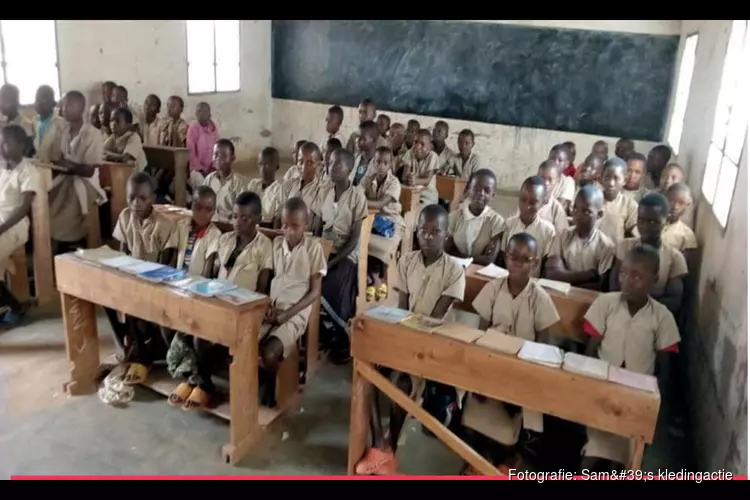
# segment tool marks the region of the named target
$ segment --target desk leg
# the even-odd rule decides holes
[[[358,368],[361,362],[354,360],[353,367],[353,375],[350,418],[350,425],[348,451],[348,458],[347,475],[354,475],[356,465],[364,455],[367,448],[367,443],[369,427],[370,409],[370,397],[372,397],[372,386],[368,379],[363,376],[359,373]]]
[[[265,308],[257,308],[250,314],[244,315],[238,326],[238,344],[230,351],[233,358],[230,368],[230,442],[222,447],[222,457],[225,463],[236,464],[246,455],[260,436],[261,429],[258,422],[259,409],[258,394],[258,376],[259,332]]]
[[[133,170],[129,166],[126,168],[111,167],[111,180],[112,184],[111,189],[110,209],[111,213],[111,226],[113,231],[117,223],[120,214],[127,206],[126,193],[128,180]]]
[[[307,330],[307,364],[306,375],[307,381],[317,371],[319,360],[319,337],[320,317],[321,299],[317,298],[311,306],[311,310]]]
[[[413,247],[413,240],[414,232],[416,225],[416,212],[410,211],[405,213],[403,217],[405,222],[405,229],[401,244],[401,254],[402,256],[409,252],[411,252]]]
[[[187,189],[188,163],[188,159],[187,155],[182,156],[180,155],[175,155],[175,160],[174,165],[175,169],[174,176],[175,204],[180,207],[187,207],[187,199],[186,195]]]
[[[99,358],[99,347],[94,304],[67,294],[60,293],[66,339],[66,348],[68,360],[72,363],[70,381],[63,386],[70,395],[81,395],[95,392],[100,371]]]
[[[645,442],[641,440],[636,440],[634,452],[629,469],[633,471],[641,470],[642,462],[643,457],[645,449]]]

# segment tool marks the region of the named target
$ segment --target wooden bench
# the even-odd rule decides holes
[[[421,191],[425,188],[422,186],[410,186],[401,185],[400,201],[402,208],[402,214],[405,224],[405,231],[401,243],[401,250],[402,254],[413,250],[413,239],[417,223],[417,219],[420,209],[420,197]]]
[[[127,183],[133,172],[134,168],[133,164],[107,162],[103,162],[100,168],[100,182],[102,187],[108,192],[111,220],[111,228],[114,230],[121,212],[128,206],[127,195]]]
[[[445,200],[449,200],[449,211],[451,212],[457,209],[462,199],[468,180],[455,176],[437,175],[436,178],[436,182],[439,198]]]
[[[368,445],[371,389],[373,385],[406,411],[414,416],[452,450],[485,475],[500,475],[498,469],[477,453],[377,371],[376,365],[415,375],[474,393],[633,439],[637,443],[628,469],[640,470],[645,445],[653,440],[660,404],[660,395],[639,390],[557,369],[550,368],[435,334],[426,334],[398,324],[385,323],[365,316],[356,318],[353,331],[352,354],[354,361],[349,439],[348,474],[353,475],[356,464],[363,456]]]
[[[182,207],[187,207],[187,197],[186,199],[189,162],[189,150],[186,148],[178,148],[163,146],[144,146],[143,147],[148,163],[149,167],[154,168],[163,169],[174,172],[174,185],[175,205]]]

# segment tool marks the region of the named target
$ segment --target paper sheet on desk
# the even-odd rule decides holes
[[[571,284],[559,281],[552,280],[541,278],[536,279],[537,284],[545,288],[557,291],[567,296],[571,288]]]
[[[563,352],[560,348],[550,345],[526,340],[518,355],[519,359],[539,364],[553,368],[560,368],[563,361]]]
[[[434,319],[415,314],[408,317],[400,321],[401,324],[409,328],[428,333],[432,333],[440,327],[441,323],[436,322]]]
[[[455,256],[451,256],[451,259],[457,264],[465,269],[473,262],[473,258],[472,257],[464,258],[460,258]]]
[[[497,352],[513,356],[517,356],[525,341],[523,339],[503,333],[498,330],[492,329],[488,329],[483,336],[476,340],[475,345]]]
[[[450,338],[465,343],[473,343],[485,334],[480,330],[458,323],[450,322],[452,323],[447,323],[441,326],[434,331],[435,334]]]
[[[563,370],[602,380],[607,380],[609,371],[609,363],[600,359],[582,355],[571,352],[565,353],[563,364]]]
[[[608,380],[612,382],[646,392],[654,393],[658,393],[658,384],[655,378],[651,376],[631,371],[613,366],[610,366]]]
[[[365,311],[364,315],[387,323],[396,324],[403,320],[411,314],[409,311],[393,307],[381,305]]]
[[[493,264],[487,266],[476,271],[476,275],[477,274],[493,279],[506,277],[509,274],[507,270]]]

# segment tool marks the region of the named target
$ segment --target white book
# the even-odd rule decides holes
[[[127,267],[136,265],[145,261],[140,260],[127,255],[123,255],[116,257],[106,258],[99,260],[100,263],[108,267],[111,267],[117,269],[121,269]]]
[[[176,288],[185,290],[189,289],[192,284],[199,283],[208,281],[210,280],[202,277],[191,276],[175,280],[170,280],[164,281],[164,284]]]
[[[473,258],[471,257],[465,258],[461,258],[453,256],[451,256],[451,259],[457,264],[465,269],[473,262]]]
[[[138,261],[138,262],[124,267],[120,267],[119,270],[127,273],[134,274],[139,274],[144,273],[165,267],[167,267],[162,264],[144,261]]]
[[[652,393],[659,393],[658,383],[655,377],[631,371],[613,366],[609,366],[609,381],[615,383],[639,390]]]
[[[241,305],[256,301],[264,297],[262,294],[241,288],[237,288],[218,294],[215,296],[220,299],[231,303],[235,305]]]
[[[569,283],[541,278],[539,278],[535,281],[541,286],[548,289],[554,290],[563,294],[566,295],[568,294],[571,288],[571,284]]]
[[[501,278],[505,277],[509,274],[507,270],[493,264],[491,264],[477,271],[476,270],[476,274],[495,279],[496,278]]]
[[[607,380],[609,372],[609,364],[605,361],[600,359],[582,355],[573,352],[569,352],[564,355],[563,370],[573,373],[575,373],[602,380]]]
[[[522,347],[518,355],[519,359],[535,363],[554,368],[558,368],[562,365],[563,359],[563,352],[560,348],[546,344],[530,341],[526,341]]]

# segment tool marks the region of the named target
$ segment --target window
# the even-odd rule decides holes
[[[188,89],[188,93],[193,94],[197,93],[238,91],[240,87],[240,54],[239,21],[235,20],[190,20],[186,21],[187,29]]]
[[[698,38],[697,33],[687,37],[685,43],[680,64],[675,95],[674,106],[671,118],[669,131],[667,141],[676,155],[679,151],[679,147],[682,135],[685,115],[689,96],[695,61]]]
[[[37,88],[41,85],[49,85],[54,89],[55,95],[59,97],[59,77],[57,61],[56,29],[54,20],[1,20],[0,25],[0,74],[3,83],[12,83],[19,88],[21,105],[28,105],[33,104]]]
[[[702,191],[722,227],[726,227],[736,182],[742,149],[746,139],[748,127],[748,115],[750,111],[750,94],[747,90],[750,86],[750,39],[747,20],[734,20],[723,69],[713,129],[703,180]]]

